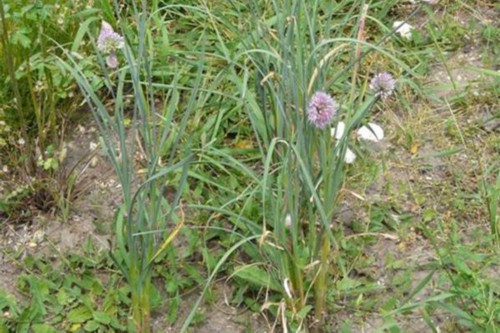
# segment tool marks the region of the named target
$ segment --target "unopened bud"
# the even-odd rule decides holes
[[[292,218],[290,214],[287,214],[285,218],[285,226],[288,230],[289,229],[292,227]]]

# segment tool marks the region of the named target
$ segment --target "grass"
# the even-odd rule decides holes
[[[1,48],[0,131],[0,216],[3,232],[1,269],[13,273],[0,281],[0,332],[88,332],[211,331],[230,326],[231,330],[285,332],[497,332],[500,321],[498,277],[500,166],[498,162],[498,88],[495,4],[477,1],[443,1],[435,5],[412,6],[394,1],[258,1],[197,2],[131,1],[126,4],[100,1],[85,10],[69,0],[62,7],[48,1],[34,5],[3,0],[2,32],[6,32]],[[348,133],[335,144],[328,129],[318,130],[308,122],[305,113],[312,94],[320,89],[334,96],[340,106],[332,125],[343,119]],[[117,50],[119,67],[110,69],[96,42],[102,18],[126,39],[124,48]],[[370,78],[379,71],[390,71],[397,80],[397,91],[390,99],[380,100],[369,90]],[[376,144],[356,139],[355,129],[372,120],[383,125],[386,139]],[[78,243],[70,251],[58,250],[63,241],[43,232],[50,229],[39,216],[54,220],[61,235],[77,235]],[[391,33],[392,22],[407,17],[415,29],[410,41]],[[222,311],[250,311],[251,317],[235,320]],[[343,157],[348,147],[358,155],[354,164],[345,164]],[[88,152],[88,139],[99,143],[95,153]],[[90,238],[76,230],[92,225]],[[63,27],[46,18],[46,12],[60,19]],[[8,96],[32,96],[16,104]],[[42,19],[43,30],[37,32],[32,21]],[[48,84],[43,90],[36,88],[37,80]]]

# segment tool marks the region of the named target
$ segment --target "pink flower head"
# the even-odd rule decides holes
[[[117,56],[115,52],[111,52],[106,58],[106,63],[108,66],[108,67],[113,69],[118,67],[118,60]]]
[[[308,116],[308,120],[316,127],[320,129],[324,129],[332,120],[336,113],[338,108],[338,105],[335,100],[331,96],[324,92],[318,91],[312,97],[309,103],[307,114]]]
[[[124,47],[124,38],[113,30],[112,26],[106,21],[102,21],[100,33],[98,37],[97,44],[98,50],[104,53],[109,54],[116,52],[116,50]]]
[[[396,83],[391,74],[386,72],[382,72],[374,76],[371,81],[370,85],[370,89],[374,91],[376,95],[380,95],[382,99],[388,98],[393,92],[395,88]]]

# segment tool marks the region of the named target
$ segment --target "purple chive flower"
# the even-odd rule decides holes
[[[379,96],[383,99],[388,98],[393,92],[395,88],[396,83],[391,74],[386,72],[382,72],[374,76],[371,81],[370,85],[370,89],[375,92],[375,94]]]
[[[118,67],[118,60],[117,56],[115,52],[111,52],[106,58],[106,63],[108,66],[108,67],[113,69]]]
[[[309,121],[316,127],[320,129],[323,129],[329,124],[336,113],[338,108],[338,105],[335,100],[331,96],[324,92],[318,91],[312,97],[309,103],[307,112]]]
[[[99,34],[97,42],[97,47],[99,51],[104,53],[108,55],[106,59],[107,65],[111,68],[116,68],[118,65],[118,61],[116,51],[124,47],[124,38],[113,30],[112,26],[106,21],[102,21],[100,34]]]

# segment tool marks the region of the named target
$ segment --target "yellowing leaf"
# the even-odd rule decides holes
[[[80,324],[73,324],[70,328],[70,332],[75,332],[79,330],[80,330],[80,329],[82,325]]]
[[[184,220],[181,221],[181,222],[177,224],[173,231],[172,231],[168,237],[162,244],[159,248],[156,253],[150,261],[149,264],[152,264],[157,257],[161,255],[161,254],[173,240],[176,236],[182,227],[184,222]]]
[[[415,144],[412,144],[410,148],[410,152],[413,154],[416,154],[418,151],[420,145],[417,143],[413,143]]]
[[[237,149],[249,149],[253,148],[253,141],[251,140],[237,140],[234,146]]]

